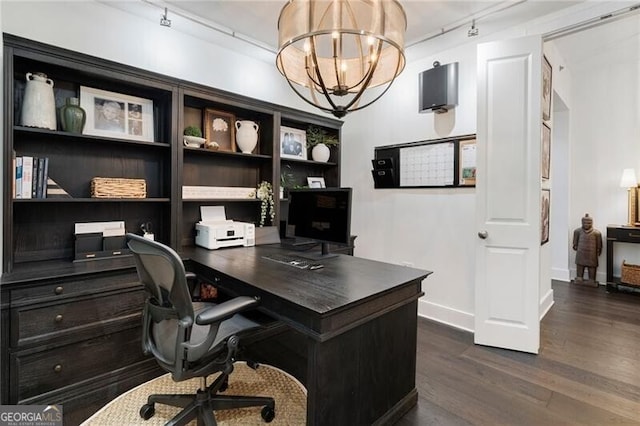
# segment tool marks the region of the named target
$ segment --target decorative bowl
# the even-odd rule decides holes
[[[203,146],[207,140],[204,138],[194,136],[190,136],[184,135],[183,137],[183,141],[185,146],[195,148],[199,148]]]

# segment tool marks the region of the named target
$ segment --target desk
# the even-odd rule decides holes
[[[606,284],[607,290],[617,290],[619,285],[631,287],[638,287],[628,284],[621,283],[619,278],[613,276],[614,248],[616,242],[640,244],[640,227],[618,226],[611,225],[607,226],[606,245],[607,250],[606,261]]]
[[[263,311],[285,323],[290,327],[291,336],[286,339],[299,356],[271,357],[268,361],[297,377],[307,388],[307,423],[311,425],[353,425],[392,424],[418,402],[415,384],[417,317],[417,301],[422,294],[421,283],[431,272],[343,255],[322,261],[324,268],[312,271],[298,269],[261,258],[266,254],[280,249],[271,245],[210,251],[200,248],[187,248],[181,253],[187,260],[191,271],[215,281],[221,289],[234,295],[260,296]]]

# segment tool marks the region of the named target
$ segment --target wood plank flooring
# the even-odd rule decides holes
[[[640,425],[640,294],[607,293],[604,287],[596,288],[560,282],[553,282],[555,304],[542,321],[540,354],[535,355],[474,345],[473,334],[419,318],[416,383],[419,395],[418,405],[397,422],[399,426],[432,425]]]

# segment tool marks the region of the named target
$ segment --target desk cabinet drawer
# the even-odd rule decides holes
[[[30,303],[53,299],[53,300],[86,294],[92,294],[134,286],[140,286],[137,274],[135,272],[125,273],[120,272],[116,273],[84,276],[82,278],[59,280],[49,283],[41,285],[33,285],[28,287],[20,288],[11,291],[11,305]]]
[[[133,364],[148,358],[142,353],[140,327],[134,327],[74,344],[62,346],[52,349],[30,354],[11,354],[11,383],[17,385],[17,394],[11,399],[19,403],[27,398],[89,379],[96,380],[102,375]]]
[[[59,303],[31,305],[12,309],[12,316],[11,320],[12,326],[12,346],[17,347],[23,346],[36,341],[46,340],[59,338],[61,334],[75,328],[84,327],[115,321],[122,317],[142,312],[144,300],[144,291],[141,289],[123,293],[114,294]]]
[[[628,227],[607,227],[607,239],[614,239],[620,242],[625,242],[640,243],[640,228]]]

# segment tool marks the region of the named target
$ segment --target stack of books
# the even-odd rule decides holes
[[[49,160],[47,157],[15,156],[14,179],[14,191],[13,195],[15,199],[47,198],[47,187]]]

